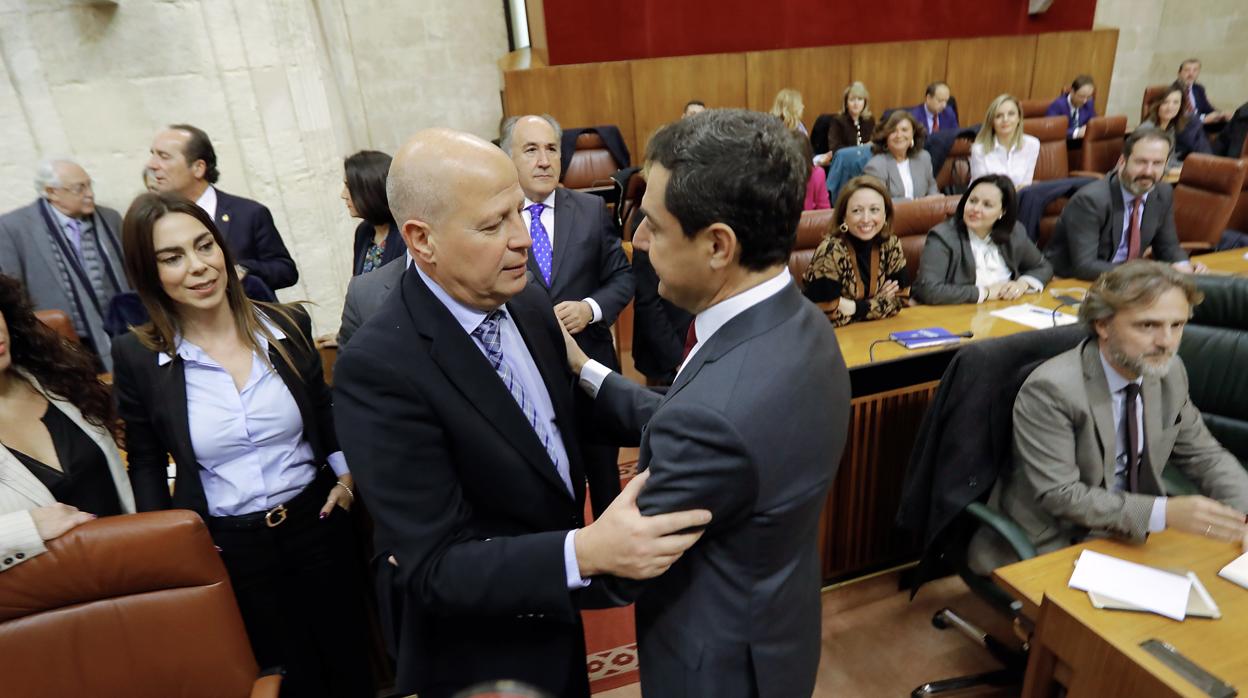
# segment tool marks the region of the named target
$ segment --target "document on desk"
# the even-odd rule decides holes
[[[1187,577],[1084,549],[1076,563],[1076,568],[1069,582],[1071,588],[1092,592],[1180,621],[1185,618],[1192,582]]]
[[[1059,311],[1055,313],[1052,309],[1048,309],[1029,303],[1024,303],[992,311],[990,315],[1036,329],[1041,329],[1072,324],[1078,321],[1075,315]]]
[[[1223,567],[1219,572],[1219,576],[1243,587],[1248,588],[1248,553],[1245,553]]]

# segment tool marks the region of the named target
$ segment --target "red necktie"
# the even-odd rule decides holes
[[[939,115],[933,113],[932,118],[932,125],[931,132],[934,133],[938,131],[939,127]]]
[[[1127,260],[1131,260],[1139,258],[1141,252],[1140,227],[1140,209],[1142,200],[1142,196],[1136,196],[1132,203],[1130,214],[1131,218],[1129,226],[1129,236]]]
[[[693,348],[697,343],[696,326],[696,322],[691,321],[688,327],[681,362],[683,363],[688,357]]]

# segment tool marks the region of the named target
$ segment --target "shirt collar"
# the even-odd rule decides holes
[[[420,276],[422,280],[439,301],[447,308],[466,333],[471,335],[486,318],[488,313],[468,306],[453,298],[435,281],[430,277],[417,265],[411,265]]]
[[[1115,395],[1125,389],[1128,384],[1133,383],[1140,386],[1142,383],[1142,376],[1138,377],[1132,381],[1128,380],[1117,371],[1108,361],[1105,357],[1098,344],[1097,353],[1102,365],[1107,381],[1110,394]]]
[[[192,362],[202,364],[210,360],[206,353],[198,346],[186,340],[179,333],[174,336],[174,353],[186,362]],[[286,338],[286,334],[261,311],[257,308],[256,313],[260,322],[276,340],[282,340]],[[174,357],[169,354],[161,352],[157,354],[158,366],[163,366],[171,362]],[[268,353],[268,341],[262,334],[257,334],[255,338],[262,352]]]
[[[753,306],[775,295],[786,288],[791,282],[792,278],[786,265],[775,277],[705,309],[695,317],[695,330],[699,345],[703,344],[728,321]]]
[[[556,189],[551,192],[542,203],[543,203],[546,208],[553,211],[555,207],[555,195]],[[524,200],[524,208],[526,209],[537,202],[531,200],[526,196]]]
[[[214,187],[209,185],[196,201],[196,205],[205,211],[209,217],[215,220],[218,200],[216,191]]]

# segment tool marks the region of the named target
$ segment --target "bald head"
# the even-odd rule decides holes
[[[495,146],[471,134],[446,128],[433,128],[420,131],[408,140],[393,158],[386,184],[387,196],[394,219],[401,227],[406,220],[419,220],[434,224],[442,220],[455,201],[457,185],[482,174],[483,168],[493,162],[510,162]]]

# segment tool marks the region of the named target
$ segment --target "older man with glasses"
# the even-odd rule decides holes
[[[114,295],[130,290],[122,264],[122,252],[119,238],[122,219],[116,210],[96,206],[91,178],[80,165],[69,159],[53,158],[39,164],[33,181],[39,197],[33,203],[0,216],[0,271],[22,281],[37,309],[59,309],[68,313],[83,344],[97,354],[105,371],[110,369],[110,341],[103,324]]]

